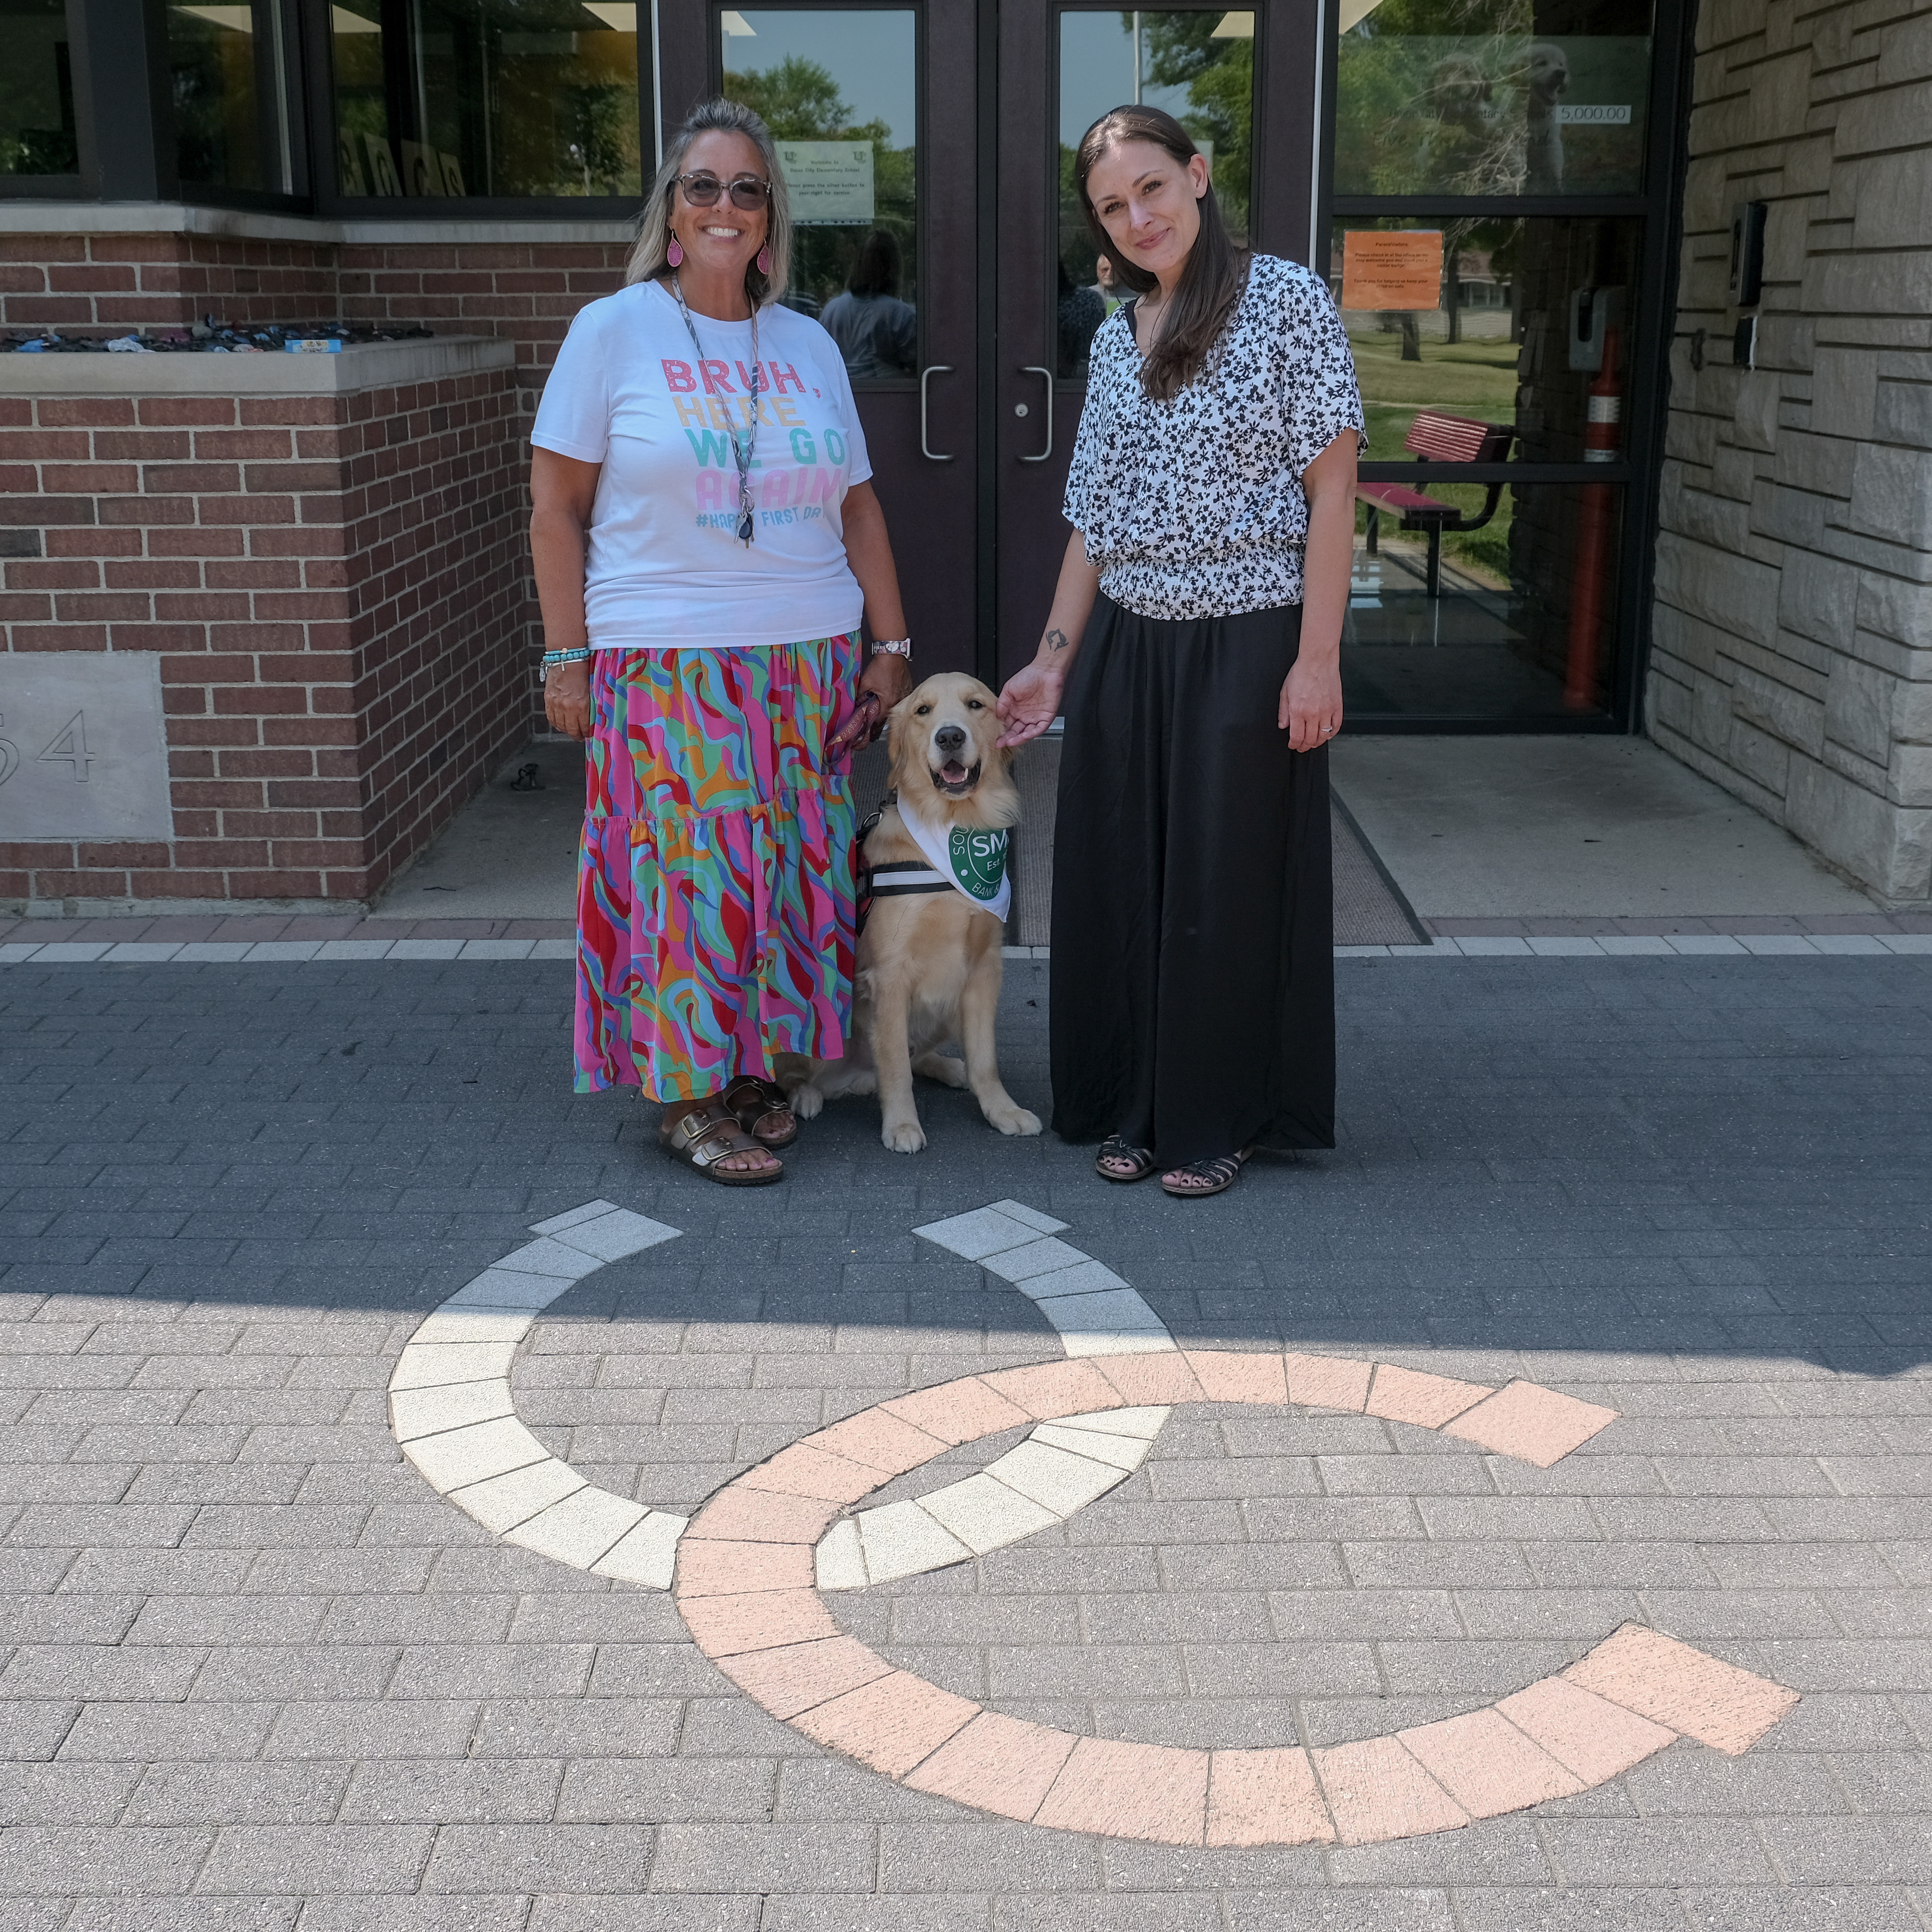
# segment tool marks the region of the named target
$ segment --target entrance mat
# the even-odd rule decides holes
[[[1335,944],[1339,946],[1371,944],[1428,946],[1432,938],[1340,796],[1331,791]]]

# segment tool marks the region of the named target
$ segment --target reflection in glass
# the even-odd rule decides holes
[[[1352,720],[1406,716],[1446,722],[1604,716],[1612,706],[1618,573],[1624,491],[1616,484],[1442,484],[1433,478],[1406,494],[1434,507],[1417,513],[1370,503],[1377,484],[1363,484],[1342,654],[1345,704]],[[1440,528],[1456,520],[1466,526],[1460,534]]]
[[[1114,107],[1136,103],[1160,107],[1180,121],[1208,160],[1222,214],[1238,246],[1246,246],[1250,220],[1255,15],[1252,11],[1119,12],[1070,9],[1059,16],[1059,196],[1056,367],[1062,378],[1084,380],[1091,338],[1126,292],[1113,284],[1110,263],[1096,250],[1074,185],[1073,168],[1079,141],[1090,124]]]
[[[910,10],[871,11],[743,8],[719,16],[724,94],[757,110],[773,134],[789,191],[794,230],[789,306],[820,319],[837,343],[854,380],[912,377],[918,369],[918,292],[916,16]]]
[[[64,0],[5,0],[0,5],[0,175],[55,176],[77,172],[78,158]]]
[[[331,40],[336,122],[338,190],[346,196],[399,194],[386,105],[384,40],[381,25],[380,0],[334,0],[330,8]]]
[[[1572,463],[1585,460],[1592,416],[1601,424],[1612,402],[1618,416],[1631,356],[1628,318],[1635,314],[1640,225],[1634,221],[1565,218],[1438,220],[1408,217],[1338,221],[1333,231],[1328,278],[1353,350],[1370,430],[1370,460],[1400,461],[1439,456],[1415,440],[1418,414],[1436,412],[1509,431],[1514,460]]]
[[[1342,195],[1620,194],[1640,192],[1651,50],[1652,0],[1342,0],[1337,57],[1334,191]]]
[[[253,0],[253,4],[170,4],[166,9],[167,45],[172,118],[178,178],[186,184],[286,191],[290,184],[279,137],[282,94],[279,20],[274,0]]]
[[[641,194],[636,0],[407,0],[407,44],[383,32],[382,0],[331,0],[339,190],[346,196],[624,197]]]

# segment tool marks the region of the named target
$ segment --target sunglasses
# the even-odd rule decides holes
[[[705,208],[716,205],[722,194],[728,193],[733,206],[741,210],[754,212],[766,206],[771,192],[770,182],[750,175],[740,176],[726,184],[710,173],[699,172],[680,176],[677,178],[687,202],[694,206]]]

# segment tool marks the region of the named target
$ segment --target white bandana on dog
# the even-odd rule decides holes
[[[988,911],[1004,923],[1009,916],[1012,884],[1006,874],[1010,836],[1006,830],[933,826],[920,820],[902,796],[897,803],[902,822],[938,874],[978,910]]]

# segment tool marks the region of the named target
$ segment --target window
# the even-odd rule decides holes
[[[772,134],[788,190],[794,228],[791,278],[786,304],[818,318],[835,339],[854,382],[912,378],[920,365],[916,16],[911,10],[725,9],[718,16],[722,93],[755,110]]]
[[[166,10],[170,94],[178,178],[183,185],[288,193],[291,185],[286,143],[281,16],[277,0],[220,0],[219,4],[170,4]]]
[[[1652,46],[1649,0],[1341,0],[1337,52],[1334,190],[1339,196],[1631,195],[1642,190]]]
[[[1357,718],[1541,725],[1612,722],[1628,685],[1624,528],[1636,513],[1628,442],[1657,358],[1646,337],[1658,224],[1646,196],[1652,80],[1651,0],[1338,0],[1331,228],[1325,269],[1353,350],[1371,438],[1358,501],[1356,550],[1344,656],[1346,700]]]
[[[57,176],[76,174],[79,165],[68,28],[64,0],[0,0],[0,174],[12,176]]]
[[[642,192],[637,0],[332,0],[330,17],[339,194],[350,197],[636,199]]]

